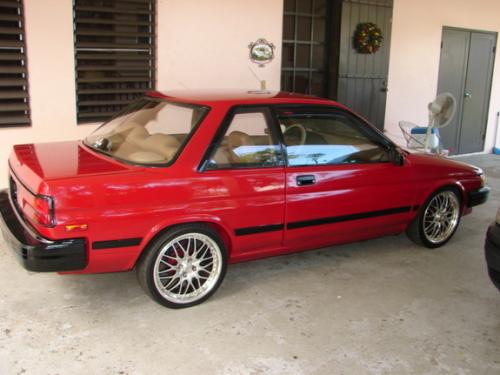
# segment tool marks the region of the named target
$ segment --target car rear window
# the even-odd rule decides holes
[[[171,164],[180,152],[194,130],[203,119],[209,109],[203,106],[172,102],[153,98],[144,98],[135,102],[108,122],[104,124],[85,139],[85,145],[116,159],[136,164],[157,166]]]

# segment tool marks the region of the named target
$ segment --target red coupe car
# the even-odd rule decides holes
[[[174,308],[192,306],[205,300],[214,293],[223,280],[227,264],[382,236],[406,231],[412,240],[431,248],[443,245],[452,237],[462,216],[471,212],[471,207],[486,201],[489,191],[479,168],[432,155],[410,153],[399,148],[379,131],[345,107],[329,100],[286,93],[235,92],[229,93],[177,92],[162,93],[152,92],[134,103],[82,141],[15,145],[9,160],[10,189],[0,192],[1,227],[6,241],[28,270],[79,273],[115,272],[136,269],[140,284],[151,297],[162,304]]]

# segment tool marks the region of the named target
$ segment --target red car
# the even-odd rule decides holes
[[[153,92],[133,104],[82,141],[15,145],[9,160],[10,189],[0,193],[1,224],[5,239],[28,270],[70,273],[119,272],[136,268],[140,284],[153,299],[169,307],[188,307],[202,302],[216,291],[223,279],[227,264],[367,239],[406,231],[411,239],[428,247],[438,247],[447,242],[456,230],[461,216],[471,212],[471,207],[487,200],[488,192],[481,169],[441,157],[409,153],[399,148],[375,128],[345,107],[329,100],[286,93],[235,92],[231,93],[173,92],[164,94]]]

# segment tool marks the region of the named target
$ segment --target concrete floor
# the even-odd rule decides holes
[[[487,279],[483,254],[484,233],[500,204],[500,156],[487,155],[461,158],[483,167],[493,190],[488,203],[475,209],[472,215],[465,217],[453,240],[442,249],[429,250],[416,246],[403,235],[316,251],[231,266],[222,287],[212,299],[198,307],[178,311],[165,309],[148,299],[136,282],[135,273],[82,276],[65,276],[28,273],[19,267],[10,253],[0,250],[0,374],[225,374],[471,374],[475,375],[500,374],[500,294]]]

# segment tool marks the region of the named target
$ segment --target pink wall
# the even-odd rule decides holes
[[[158,0],[157,34],[158,68],[158,89],[195,88],[259,88],[258,81],[250,71],[250,67],[263,79],[267,80],[269,89],[278,89],[280,79],[282,14],[283,0]],[[442,25],[494,31],[500,31],[500,0],[419,0],[395,0],[389,76],[389,88],[386,116],[386,129],[391,137],[400,140],[398,121],[405,120],[425,124],[427,120],[426,104],[436,96]],[[28,65],[33,126],[29,128],[0,129],[0,186],[6,186],[7,160],[12,144],[80,139],[93,130],[97,125],[76,125],[76,111],[72,8],[72,0],[24,0],[25,6]],[[260,69],[248,61],[248,43],[262,37],[276,44],[276,59],[264,69]],[[489,152],[492,148],[496,114],[500,109],[500,78],[499,71],[500,57],[496,61],[485,150]]]
[[[404,144],[398,125],[398,121],[405,120],[420,124],[427,125],[427,105],[437,95],[437,90],[440,54],[440,48],[443,26],[447,26],[496,32],[500,32],[500,0],[482,0],[478,1],[464,0],[395,0],[393,18],[393,23],[389,75],[389,90],[386,111],[385,129],[392,138]],[[496,114],[500,109],[500,48],[498,48],[495,63],[487,132],[485,142],[485,152],[491,152],[494,142],[494,130],[496,123]]]
[[[248,68],[250,68],[268,83],[268,88],[279,89],[280,83],[282,21],[283,0],[189,0],[158,0],[158,87],[167,88],[244,88],[259,89],[259,82]],[[259,38],[265,38],[277,47],[275,60],[264,68],[259,68],[249,61],[249,44]]]
[[[269,89],[279,89],[281,56],[280,47],[281,41],[283,0],[157,0],[157,49],[158,53],[157,70],[157,89],[164,90],[182,88],[259,88],[259,81],[250,73],[249,66],[263,79],[267,80]],[[7,187],[7,159],[13,144],[81,139],[93,130],[98,124],[76,125],[76,110],[72,0],[24,0],[25,8],[26,34],[32,126],[28,128],[0,129],[0,187]],[[259,38],[266,38],[277,46],[276,59],[263,70],[248,61],[248,44]]]
[[[1,145],[0,150],[0,187],[7,185],[7,160],[11,149],[14,144],[81,138],[96,126],[87,125],[76,127],[76,112],[73,45],[72,0],[24,0],[25,10],[26,34],[28,73],[32,126],[24,128],[0,128]]]

